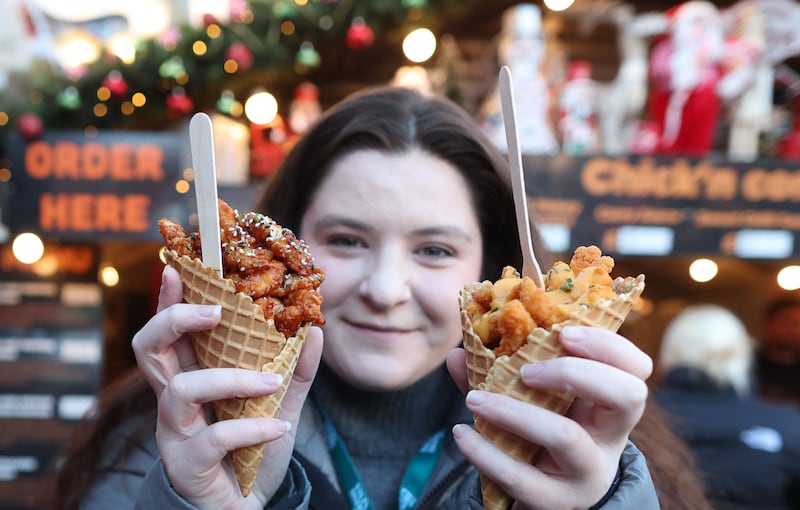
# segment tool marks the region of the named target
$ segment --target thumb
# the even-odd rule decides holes
[[[295,424],[298,418],[315,376],[320,362],[323,344],[323,338],[322,329],[313,325],[309,330],[299,359],[282,405],[281,415],[282,419],[287,420]]]

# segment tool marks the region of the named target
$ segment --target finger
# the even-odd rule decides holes
[[[560,332],[560,341],[562,346],[571,353],[577,356],[596,360],[616,367],[630,373],[643,380],[647,379],[652,374],[653,366],[652,359],[629,340],[613,332],[600,328],[577,326],[567,326]]]
[[[183,288],[179,273],[175,269],[166,264],[162,273],[161,285],[159,291],[159,296],[157,312],[161,311],[172,305],[183,301]]]
[[[596,450],[593,439],[581,425],[564,416],[533,404],[529,404],[504,395],[475,390],[469,392],[466,399],[467,406],[473,413],[492,425],[509,432],[528,442],[546,448],[558,465],[571,472],[584,473],[592,464],[587,461],[587,454]],[[506,469],[513,469],[511,465]]]
[[[210,329],[219,322],[221,314],[220,306],[175,304],[156,314],[134,336],[132,346],[138,365],[158,396],[169,379],[185,369],[196,365],[196,359],[187,339],[182,339],[185,333]]]
[[[159,398],[159,410],[160,424],[165,436],[175,435],[180,438],[193,434],[206,427],[208,422],[204,417],[202,404],[222,399],[256,397],[272,394],[280,388],[280,375],[235,368],[214,368],[180,373],[171,379]]]
[[[274,393],[281,387],[282,375],[238,368],[209,368],[190,372],[182,372],[171,379],[165,392],[164,398],[176,398],[178,402],[189,404],[201,404],[223,399],[257,397]]]
[[[187,446],[197,466],[211,468],[219,464],[226,455],[231,451],[250,446],[274,441],[284,436],[291,428],[291,424],[281,419],[263,417],[265,418],[245,418],[220,421],[202,429],[188,440]]]
[[[550,477],[534,466],[520,462],[509,456],[493,444],[484,438],[470,426],[460,423],[453,428],[453,435],[459,448],[470,463],[474,465],[480,472],[484,476],[496,483],[501,489],[513,499],[533,503],[531,496],[525,493],[525,489],[530,487],[535,489],[536,504],[525,508],[548,509],[562,507],[565,490],[554,491],[554,497],[550,496],[551,492],[541,489],[554,483]]]
[[[446,361],[447,368],[451,376],[463,394],[465,394],[468,390],[467,370],[465,358],[465,352],[463,348],[453,348],[448,354]]]
[[[579,400],[593,403],[591,420],[592,432],[606,431],[604,439],[619,440],[620,434],[627,435],[641,416],[647,399],[648,387],[644,381],[629,373],[609,365],[586,359],[567,356],[523,366],[520,375],[523,383],[531,387],[569,393],[576,396]]]

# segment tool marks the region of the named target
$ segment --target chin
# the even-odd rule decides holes
[[[371,391],[386,392],[400,390],[405,388],[415,383],[416,381],[411,374],[377,369],[377,370],[349,372],[348,382],[354,386]]]

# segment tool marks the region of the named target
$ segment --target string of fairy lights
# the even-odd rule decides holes
[[[435,52],[436,36],[428,27],[439,19],[437,14],[457,2],[462,10],[466,3],[452,0],[379,0],[367,2],[354,0],[250,0],[237,2],[225,22],[208,13],[197,26],[173,26],[150,38],[135,40],[119,35],[100,41],[87,30],[73,29],[60,40],[56,58],[42,58],[16,77],[6,89],[0,89],[0,139],[5,139],[9,129],[15,130],[25,139],[35,139],[47,128],[82,128],[90,135],[100,129],[159,129],[196,111],[213,109],[234,118],[247,114],[245,105],[257,83],[268,88],[270,81],[299,82],[311,78],[322,63],[324,48],[336,46],[355,53],[369,51],[378,36],[404,31],[403,52],[410,62],[423,62]],[[286,94],[281,90],[277,100],[283,100]]]

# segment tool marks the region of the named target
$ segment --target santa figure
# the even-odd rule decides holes
[[[289,125],[291,132],[297,135],[303,134],[321,115],[320,94],[318,87],[312,83],[306,81],[299,84],[295,89],[293,99],[289,107]]]
[[[680,5],[672,12],[668,37],[656,44],[651,55],[651,93],[650,102],[651,114],[660,134],[657,152],[665,154],[702,156],[707,154],[711,149],[720,109],[720,98],[717,90],[724,73],[725,40],[722,20],[719,11],[712,3],[702,0],[691,0]]]
[[[597,117],[597,90],[595,82],[591,78],[591,64],[587,61],[581,61],[570,62],[567,71],[567,81],[560,93],[558,104],[558,126],[562,142],[561,148],[564,153],[576,155],[592,154],[598,150]]]

